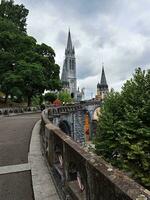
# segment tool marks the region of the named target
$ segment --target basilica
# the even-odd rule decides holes
[[[82,100],[83,92],[84,91],[80,92],[79,87],[77,91],[77,84],[76,69],[76,65],[75,50],[74,46],[72,44],[71,36],[70,29],[68,33],[67,46],[65,50],[65,57],[63,66],[61,79],[63,87],[63,91],[64,90],[70,93],[71,97],[75,99],[76,101],[80,101]],[[101,79],[100,83],[97,84],[97,93],[95,99],[97,100],[103,100],[108,92],[108,87],[107,83],[104,69],[104,65],[102,65],[102,70]]]
[[[65,50],[65,58],[63,66],[62,74],[61,79],[63,85],[63,89],[67,91],[71,94],[71,97],[76,98],[77,83],[76,76],[76,66],[75,51],[74,46],[73,48],[71,37],[70,31],[69,29],[68,37],[67,46]]]

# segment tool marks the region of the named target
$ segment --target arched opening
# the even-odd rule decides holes
[[[99,116],[101,111],[101,108],[99,107],[97,107],[94,111],[93,113],[92,120],[94,120],[98,121]]]
[[[65,120],[61,121],[60,120],[59,127],[60,129],[65,133],[70,136],[71,136],[71,129],[67,121]]]
[[[95,137],[96,136],[97,126],[97,121],[98,121],[101,110],[101,109],[102,108],[98,107],[94,110],[92,118],[92,131],[91,129],[92,133],[92,136]]]
[[[85,140],[86,142],[90,141],[90,116],[88,111],[86,111],[85,115],[84,124],[84,128]]]

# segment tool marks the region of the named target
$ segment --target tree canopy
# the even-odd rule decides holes
[[[49,46],[45,44],[37,44],[36,39],[32,37],[27,35],[26,30],[26,18],[29,11],[22,5],[14,5],[14,1],[3,1],[0,5],[0,90],[6,94],[6,101],[8,96],[9,95],[14,96],[22,95],[23,97],[28,99],[28,107],[31,103],[32,96],[37,95],[43,93],[45,89],[50,90],[60,90],[61,86],[59,78],[59,71],[60,67],[55,63],[55,53],[53,49]]]
[[[103,105],[101,114],[99,117],[96,142],[96,152],[101,155],[103,155],[105,159],[112,163],[114,165],[131,173],[131,176],[148,188],[150,187],[150,179],[149,175],[150,163],[150,106],[150,70],[146,71],[142,71],[139,67],[136,71],[132,79],[127,81],[122,88],[121,93],[115,92],[114,91],[110,92]]]
[[[45,94],[44,97],[45,101],[51,102],[52,103],[57,99],[57,95],[54,93],[49,93],[49,92]]]
[[[70,94],[66,91],[61,91],[58,96],[58,99],[63,103],[71,103],[73,101]]]
[[[14,5],[14,0],[8,0],[10,1],[4,0],[2,0],[0,6],[0,16],[1,18],[10,20],[13,24],[15,24],[20,31],[25,32],[26,32],[26,19],[29,12],[24,6],[24,5],[20,4],[22,5]]]

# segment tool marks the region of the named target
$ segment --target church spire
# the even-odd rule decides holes
[[[104,69],[104,63],[102,63],[102,69],[101,80],[100,84],[103,85],[107,85],[107,83]]]
[[[68,52],[70,50],[72,50],[72,46],[71,35],[70,30],[69,28],[68,37],[67,44],[67,48]]]
[[[97,92],[96,99],[101,100],[103,100],[107,94],[108,92],[108,87],[105,74],[104,67],[104,63],[102,63],[102,70],[101,79],[100,83],[97,84]]]
[[[75,50],[72,44],[70,29],[69,29],[68,33],[67,46],[65,50],[65,56],[63,68],[62,72],[61,81],[62,79],[63,88],[69,92],[72,98],[73,96],[76,100],[77,94],[77,89],[76,85],[77,87],[76,78],[76,65]]]

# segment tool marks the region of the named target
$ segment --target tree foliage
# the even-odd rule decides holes
[[[133,78],[125,83],[122,89],[121,93],[114,92],[110,92],[103,105],[101,114],[99,118],[97,134],[96,143],[96,149],[97,153],[102,155],[109,161],[114,165],[131,173],[134,178],[146,187],[150,188],[150,179],[149,175],[150,165],[150,108],[150,70],[146,71],[148,72],[142,71],[139,67],[136,71]]]
[[[63,103],[71,103],[72,101],[71,95],[66,91],[61,91],[58,96],[58,99]]]
[[[26,30],[26,17],[29,11],[22,5],[14,5],[14,1],[3,1],[0,5],[0,90],[6,94],[6,102],[8,95],[15,96],[20,98],[20,94],[24,99],[28,98],[28,106],[30,106],[32,97],[43,93],[45,89],[50,90],[60,90],[61,86],[59,78],[59,66],[55,62],[55,53],[53,49],[45,44],[39,45],[33,37],[27,35]]]
[[[13,22],[13,24],[15,24],[18,29],[23,32],[26,32],[26,18],[29,12],[24,6],[24,5],[20,4],[22,5],[14,5],[14,1],[12,0],[6,1],[8,0],[2,0],[0,6],[0,17],[4,19],[6,19]]]
[[[45,101],[51,102],[52,103],[57,99],[57,95],[55,93],[51,93],[49,92],[45,94],[44,97]]]

